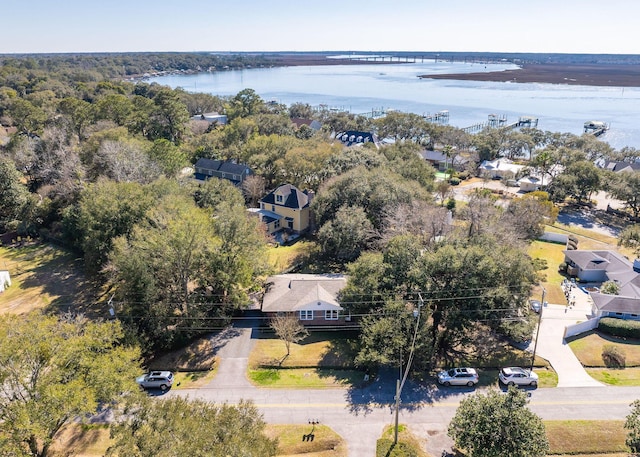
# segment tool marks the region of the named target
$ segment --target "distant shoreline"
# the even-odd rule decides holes
[[[491,72],[464,73],[446,74],[425,74],[418,77],[425,79],[438,79],[526,83],[542,83],[576,85],[624,87],[640,87],[640,64],[616,64],[610,63],[584,64],[562,63],[533,63],[521,65],[519,69]],[[268,56],[267,60],[278,66],[356,65],[389,64],[403,64],[403,61],[382,61],[330,58],[321,54],[279,54],[272,56]]]
[[[493,72],[457,74],[419,75],[422,79],[445,79],[479,81],[507,82],[520,83],[542,83],[576,85],[626,87],[640,87],[640,65],[608,64],[525,64],[518,69]]]

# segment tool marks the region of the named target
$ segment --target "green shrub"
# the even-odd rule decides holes
[[[633,338],[640,339],[640,321],[628,320],[607,317],[599,320],[598,329],[600,332],[614,336],[626,338]]]
[[[609,368],[624,368],[626,363],[626,358],[624,352],[616,346],[611,344],[607,344],[603,346],[602,354],[602,358],[605,364]]]

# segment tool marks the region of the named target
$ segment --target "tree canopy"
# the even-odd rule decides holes
[[[448,428],[448,435],[454,440],[456,447],[465,451],[469,457],[500,457],[504,456],[519,457],[530,457],[545,456],[549,448],[542,419],[527,408],[527,393],[511,386],[505,394],[493,389],[485,393],[477,393],[462,400]]]
[[[134,379],[141,372],[138,349],[122,345],[123,332],[118,322],[92,322],[80,317],[68,317],[60,318],[33,313],[26,315],[0,315],[0,427],[0,447],[6,455],[45,457],[58,431],[66,424],[77,419],[96,413],[100,405],[110,404],[116,407],[138,391]]]

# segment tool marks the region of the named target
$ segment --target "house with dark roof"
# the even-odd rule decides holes
[[[447,156],[443,151],[429,150],[424,150],[419,153],[422,158],[433,166],[438,170],[443,172],[450,168],[460,171],[464,169],[469,160],[469,159],[460,155],[456,155],[453,159]]]
[[[318,121],[313,119],[301,118],[291,118],[291,122],[296,126],[296,129],[298,129],[303,125],[305,125],[309,127],[314,131],[318,131],[322,128],[322,124]]]
[[[269,234],[274,235],[280,232],[297,235],[306,232],[310,226],[310,204],[314,194],[310,191],[302,191],[290,184],[283,184],[262,198],[260,202],[260,208],[251,208],[249,211],[259,216],[266,227]]]
[[[640,162],[613,161],[606,161],[601,164],[603,169],[616,173],[625,172],[635,172],[640,171]]]
[[[620,254],[612,251],[563,250],[568,273],[579,278],[581,282],[591,283],[595,286],[584,290],[589,293],[593,303],[592,314],[596,317],[614,317],[628,319],[640,320],[640,260],[631,262]],[[598,284],[611,281],[618,285],[619,291],[617,295],[599,293]]]
[[[339,292],[348,284],[345,276],[337,274],[281,274],[267,278],[261,308],[268,317],[290,313],[294,313],[303,325],[308,326],[344,325],[351,321],[350,316],[344,314],[344,310],[339,301]]]
[[[253,171],[246,165],[228,161],[215,160],[206,158],[199,158],[195,165],[195,178],[201,180],[206,180],[212,177],[229,180],[236,185],[241,185],[244,180],[249,176],[253,174]]]
[[[380,146],[380,142],[376,134],[372,132],[354,131],[345,131],[343,132],[339,132],[335,134],[335,138],[342,142],[346,146],[360,146],[367,143],[373,143],[378,149]]]

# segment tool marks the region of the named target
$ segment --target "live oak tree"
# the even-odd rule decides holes
[[[514,387],[510,387],[506,394],[492,389],[485,394],[477,393],[462,400],[448,428],[448,434],[454,441],[457,448],[464,450],[469,457],[536,457],[546,455],[549,448],[542,419],[527,408],[527,394]]]
[[[106,455],[110,457],[161,457],[184,456],[201,457],[220,456],[268,457],[276,455],[277,440],[266,437],[264,433],[265,424],[257,408],[250,402],[242,401],[237,405],[217,405],[199,400],[190,400],[179,397],[175,397],[159,401],[147,400],[142,406],[127,411],[112,427],[111,434],[116,443],[109,448]]]
[[[127,400],[134,400],[139,392],[134,380],[140,372],[139,350],[120,344],[124,333],[117,322],[100,323],[88,321],[82,318],[60,318],[33,313],[26,315],[0,315],[0,447],[2,455],[44,457],[50,454],[50,447],[56,435],[65,425],[96,413],[101,405],[108,404],[115,408]]]

